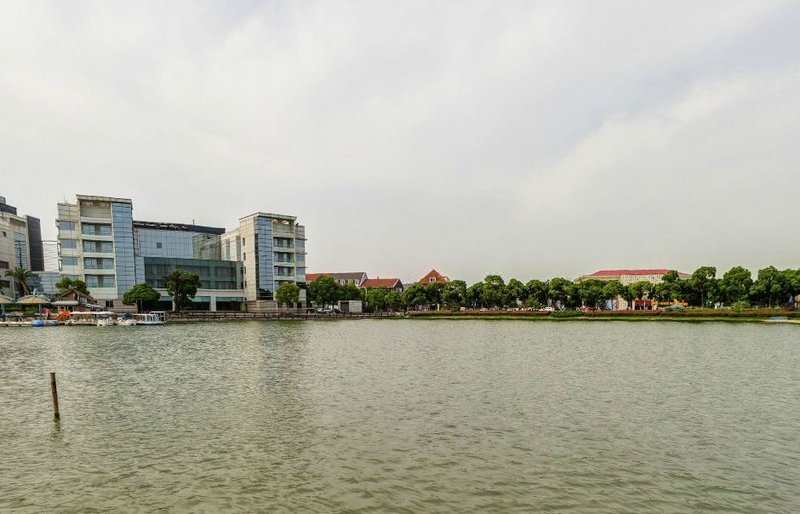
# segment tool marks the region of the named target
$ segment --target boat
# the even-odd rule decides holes
[[[134,314],[133,318],[136,322],[137,325],[162,325],[166,323],[166,313],[163,311],[154,311],[147,313],[142,313]]]
[[[109,311],[99,311],[91,313],[95,319],[96,326],[114,326],[114,313]]]
[[[137,320],[131,317],[117,317],[115,321],[115,324],[119,326],[134,326],[138,324]]]
[[[35,327],[59,326],[61,323],[57,320],[36,319],[30,322],[30,326]]]
[[[800,324],[800,320],[796,319],[791,319],[786,316],[773,316],[763,322],[770,323],[775,323],[796,324]]]
[[[108,311],[76,311],[71,313],[70,318],[65,321],[65,325],[76,326],[113,326],[115,313]]]

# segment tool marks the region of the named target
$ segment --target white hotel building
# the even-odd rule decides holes
[[[305,228],[297,223],[294,216],[260,213],[241,218],[238,228],[227,232],[222,228],[186,224],[142,221],[134,220],[131,199],[100,196],[78,195],[76,203],[59,203],[57,222],[61,273],[85,281],[92,297],[109,307],[123,308],[122,297],[135,283],[147,283],[161,292],[163,307],[169,303],[163,277],[176,268],[199,273],[202,286],[195,297],[193,308],[199,310],[267,310],[275,308],[274,292],[282,282],[294,282],[301,286],[300,304],[305,305]]]

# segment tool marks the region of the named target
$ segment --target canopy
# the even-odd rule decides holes
[[[7,303],[8,304],[14,303],[12,298],[9,297],[4,295],[0,295],[0,314],[5,314],[4,307]]]
[[[35,305],[41,305],[50,303],[50,299],[46,297],[37,295],[27,295],[18,299],[16,303],[18,304]]]

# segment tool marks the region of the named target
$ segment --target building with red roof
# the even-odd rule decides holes
[[[367,289],[384,287],[390,290],[399,292],[403,292],[403,284],[399,278],[368,278],[362,282],[360,286],[363,289]]]
[[[445,283],[450,279],[440,274],[437,270],[433,269],[429,272],[417,282],[418,284],[425,285],[432,283],[440,282]]]
[[[655,269],[616,269],[600,270],[588,275],[584,275],[575,280],[581,282],[588,280],[612,281],[616,280],[620,282],[624,285],[639,281],[647,281],[653,283],[658,283],[662,281],[664,275],[671,270],[664,268],[659,268]],[[678,272],[679,278],[684,280],[690,278],[690,274]]]
[[[312,282],[317,278],[321,276],[327,276],[333,278],[338,284],[343,285],[352,284],[358,287],[361,287],[362,282],[368,278],[366,272],[349,272],[339,273],[323,272],[321,273],[306,273],[306,280],[308,283]]]

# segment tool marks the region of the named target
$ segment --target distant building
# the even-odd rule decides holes
[[[450,280],[434,269],[431,270],[416,283],[420,284],[425,285],[438,282],[445,283]]]
[[[375,279],[368,278],[361,283],[360,288],[363,289],[367,289],[384,287],[392,291],[401,292],[403,291],[403,284],[399,278],[373,278]]]
[[[300,306],[306,305],[306,274],[305,227],[297,223],[295,216],[259,212],[239,219],[239,227],[222,235],[222,260],[241,261],[243,280],[241,284],[248,302],[248,310],[261,310],[278,308],[274,298],[274,293],[280,285],[287,282],[296,283],[300,286]]]
[[[620,282],[624,285],[639,281],[647,281],[653,283],[660,283],[664,275],[671,270],[663,269],[623,269],[601,270],[595,272],[589,275],[583,275],[574,281],[579,283],[588,280],[612,281],[616,280]],[[678,272],[679,278],[684,280],[690,278],[689,274]]]
[[[578,283],[590,280],[597,280],[605,282],[618,281],[624,285],[628,285],[635,282],[646,281],[654,284],[661,283],[665,274],[671,270],[664,268],[658,269],[622,269],[600,270],[588,275],[583,275],[574,281]],[[629,303],[624,299],[619,297],[613,300],[612,305],[608,307],[618,310],[625,310],[629,308]],[[652,301],[648,299],[642,300],[634,300],[633,308],[649,308],[653,305]],[[686,280],[692,276],[682,272],[678,272],[678,277],[682,280]]]
[[[321,273],[310,273],[306,274],[306,279],[308,283],[310,283],[320,276],[327,276],[333,278],[338,284],[343,285],[351,284],[360,287],[364,280],[368,279],[366,272],[343,272],[339,273],[323,272]]]
[[[39,271],[44,271],[44,261],[41,234],[40,220],[36,217],[17,214],[17,208],[7,204],[5,197],[0,196],[0,288],[15,297],[23,295],[21,291],[15,291],[16,285],[14,281],[5,276],[5,272],[16,267],[21,267],[28,270]]]
[[[298,282],[303,289],[305,282],[305,231],[292,216],[258,213],[240,219],[240,227],[228,232],[223,228],[180,223],[134,220],[131,199],[99,196],[77,195],[76,203],[59,203],[57,225],[61,274],[85,281],[93,298],[109,307],[122,308],[121,298],[135,283],[145,283],[161,291],[161,308],[171,307],[164,277],[176,269],[198,273],[202,285],[193,300],[192,308],[196,310],[241,310],[251,303],[253,308],[278,308],[273,299],[274,290],[283,282]],[[305,291],[301,289],[301,302],[305,301]],[[260,305],[260,301],[270,301],[270,305]]]

